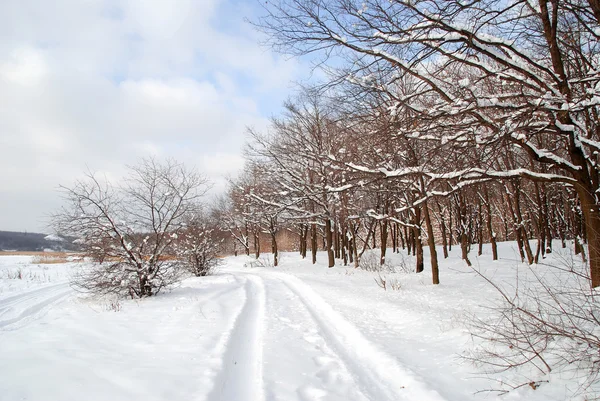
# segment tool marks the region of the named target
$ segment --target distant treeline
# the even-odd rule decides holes
[[[56,251],[72,251],[77,249],[76,245],[72,243],[72,239],[65,238],[63,241],[57,239],[59,237],[47,238],[49,234],[22,232],[0,231],[0,250],[27,251],[42,251],[49,249]]]

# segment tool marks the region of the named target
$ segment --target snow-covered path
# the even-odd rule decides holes
[[[367,400],[390,401],[399,400],[444,400],[434,391],[429,389],[405,368],[366,339],[353,325],[338,314],[313,291],[296,278],[286,274],[271,272],[264,274],[239,273],[246,281],[245,289],[246,299],[243,309],[232,330],[221,371],[208,400]]]

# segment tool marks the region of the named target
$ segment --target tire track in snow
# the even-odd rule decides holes
[[[57,284],[46,286],[28,291],[20,292],[15,295],[3,298],[0,298],[0,316],[5,311],[11,307],[16,304],[22,303],[25,299],[30,299],[42,296],[43,293],[55,291],[58,288],[67,288],[69,283],[60,283],[62,284]]]
[[[211,401],[264,401],[264,395],[262,373],[262,354],[263,332],[265,301],[265,290],[261,279],[257,276],[247,275],[245,286],[246,300],[230,332],[221,370],[217,376],[212,390],[207,399]]]
[[[414,401],[444,401],[445,399],[437,392],[418,379],[417,375],[404,368],[393,358],[382,351],[368,340],[355,326],[344,318],[308,286],[297,278],[283,274],[276,274],[280,280],[304,305],[321,331],[321,335],[332,350],[337,354],[354,377],[362,392],[370,399],[374,401],[397,401],[401,400]]]
[[[264,274],[263,278],[266,294],[266,312],[263,359],[264,363],[263,378],[266,396],[268,400],[297,401],[370,401],[369,397],[362,392],[353,375],[340,357],[329,345],[319,326],[299,297],[278,279]]]
[[[204,288],[186,287],[187,292],[186,296],[178,296],[182,303],[173,307],[173,309],[168,311],[163,315],[161,323],[154,332],[154,336],[157,342],[162,338],[168,342],[173,329],[179,326],[189,325],[193,318],[199,315],[204,315],[203,309],[207,303],[212,303],[219,304],[219,300],[223,297],[242,288],[243,282],[234,277],[232,281],[224,284],[222,287],[210,288]],[[195,291],[200,293],[196,295]]]
[[[17,325],[17,323],[34,320],[36,317],[40,317],[45,312],[52,306],[72,293],[73,291],[67,283],[42,288],[2,299],[0,299],[0,329],[8,330],[22,327],[24,325]],[[11,314],[11,317],[4,317]]]

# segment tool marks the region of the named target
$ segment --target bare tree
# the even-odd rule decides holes
[[[215,206],[214,212],[217,213],[220,229],[225,232],[229,233],[234,254],[237,256],[238,244],[242,248],[246,255],[250,255],[250,236],[254,234],[254,227],[251,227],[251,223],[246,218],[247,211],[248,207],[245,194],[241,193],[238,186],[234,182],[230,182],[230,187],[226,195],[219,197]]]
[[[162,289],[177,281],[182,270],[177,258],[177,238],[186,231],[188,217],[197,211],[199,199],[208,190],[208,181],[197,172],[173,160],[159,162],[154,159],[144,159],[137,165],[128,167],[129,173],[119,185],[114,185],[106,179],[89,172],[71,187],[62,187],[65,197],[66,205],[53,216],[53,225],[57,232],[76,237],[85,255],[91,257],[98,262],[81,271],[73,283],[82,290],[100,294],[128,295],[132,297],[145,297],[155,295]]]

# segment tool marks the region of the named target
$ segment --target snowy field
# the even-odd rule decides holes
[[[485,318],[499,297],[494,289],[459,260],[461,249],[453,249],[450,259],[441,262],[441,285],[433,287],[429,271],[418,275],[403,271],[403,263],[412,269],[413,259],[394,254],[388,258],[397,273],[385,273],[388,283],[395,282],[400,288],[385,291],[374,282],[379,274],[346,267],[325,268],[325,255],[319,254],[320,264],[313,266],[295,254],[283,254],[280,267],[260,267],[245,256],[227,258],[215,276],[188,279],[170,292],[142,301],[89,298],[72,290],[67,282],[80,263],[35,264],[31,256],[0,256],[0,400],[132,400],[315,401],[320,400],[355,401],[452,401],[497,399],[498,393],[482,391],[494,387],[494,380],[549,380],[536,389],[524,386],[499,398],[506,400],[565,400],[580,384],[563,372],[553,372],[551,376],[520,377],[513,373],[488,376],[478,367],[460,356],[476,344],[467,329],[470,314]],[[472,253],[473,266],[498,282],[513,283],[518,270],[523,277],[530,268],[515,261],[517,253],[509,243],[501,245],[501,260],[493,263],[487,249],[479,259]],[[554,271],[546,266],[534,266],[538,274]]]

